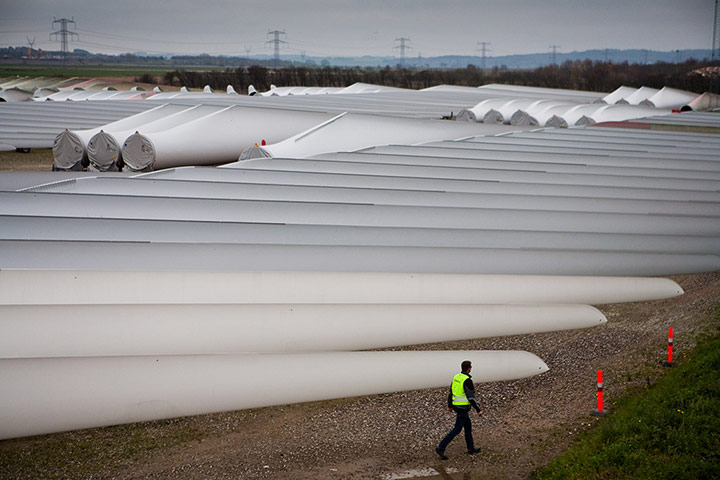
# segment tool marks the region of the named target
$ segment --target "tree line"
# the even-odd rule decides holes
[[[258,91],[268,90],[271,84],[278,86],[295,86],[344,87],[358,82],[413,89],[419,89],[444,84],[474,87],[491,83],[606,92],[610,92],[622,85],[634,87],[645,86],[655,88],[669,87],[700,93],[711,91],[711,78],[704,73],[714,71],[714,90],[717,94],[719,62],[711,63],[689,60],[681,64],[664,63],[660,62],[651,65],[607,62],[586,60],[582,61],[567,61],[559,65],[544,66],[533,70],[513,70],[501,67],[483,70],[472,65],[459,69],[443,70],[439,69],[379,68],[369,68],[285,66],[280,68],[271,68],[257,65],[229,68],[222,71],[203,71],[176,69],[165,74],[161,81],[167,85],[201,88],[207,85],[214,89],[224,89],[230,84],[239,92],[246,92],[249,85],[253,85]]]

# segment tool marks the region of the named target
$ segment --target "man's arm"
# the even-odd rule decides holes
[[[468,377],[463,384],[464,389],[466,397],[470,403],[472,407],[476,410],[476,412],[480,413],[480,409],[477,401],[475,397],[474,384],[473,386],[472,380]]]

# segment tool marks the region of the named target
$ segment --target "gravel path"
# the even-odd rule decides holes
[[[461,435],[446,450],[450,460],[442,463],[433,452],[434,447],[451,427],[455,417],[445,409],[446,389],[435,389],[201,416],[136,425],[124,430],[120,427],[0,442],[0,453],[21,450],[39,442],[121,442],[128,431],[158,438],[159,447],[118,458],[109,458],[103,471],[86,474],[82,478],[145,479],[249,479],[272,478],[295,479],[393,479],[408,471],[458,473],[441,478],[482,478],[523,479],[566,448],[576,434],[597,422],[589,414],[595,407],[595,370],[604,369],[606,408],[612,409],[613,401],[629,388],[653,383],[663,371],[668,326],[674,327],[676,355],[681,358],[693,347],[697,334],[711,327],[710,311],[720,300],[720,273],[671,277],[685,288],[685,295],[664,301],[602,306],[609,323],[592,329],[427,345],[412,348],[431,350],[456,349],[525,349],[538,355],[550,366],[550,372],[530,379],[478,386],[478,394],[484,417],[473,416],[474,437],[484,452],[474,457],[465,456]],[[191,439],[163,448],[162,439],[186,432]],[[11,478],[43,478],[41,470],[15,472]]]

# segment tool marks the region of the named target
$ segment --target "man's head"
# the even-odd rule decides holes
[[[463,373],[467,373],[471,370],[472,366],[472,365],[471,361],[467,360],[464,360],[461,365],[461,369]]]

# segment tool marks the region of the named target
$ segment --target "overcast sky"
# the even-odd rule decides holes
[[[61,43],[50,41],[50,33],[59,30],[59,24],[52,25],[53,18],[74,18],[76,23],[69,28],[80,37],[70,41],[69,47],[114,54],[132,52],[227,55],[272,54],[269,30],[285,31],[280,55],[305,53],[309,56],[399,56],[398,38],[409,38],[406,56],[479,55],[478,42],[490,42],[488,56],[528,53],[547,53],[554,44],[559,53],[592,49],[648,49],[665,51],[711,47],[714,0],[300,0],[270,0],[251,2],[239,0],[120,0],[0,0],[0,46],[21,46],[36,38],[35,48],[59,51]]]

